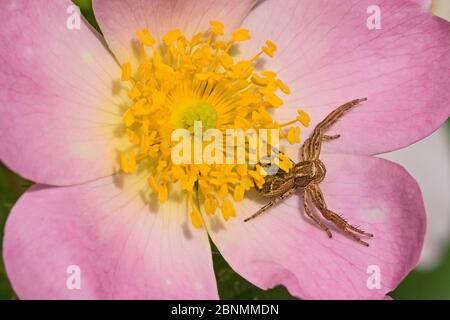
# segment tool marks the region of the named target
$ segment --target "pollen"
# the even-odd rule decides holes
[[[137,32],[137,35],[139,39],[141,44],[145,46],[152,46],[154,43],[155,45],[155,40],[149,32],[148,29],[144,29]]]
[[[240,42],[250,40],[250,35],[249,30],[245,29],[238,29],[240,30],[236,30],[233,34],[233,40],[236,42]]]
[[[209,215],[220,214],[225,221],[235,217],[237,212],[232,203],[242,201],[250,190],[264,186],[266,173],[261,165],[205,163],[177,164],[172,161],[171,154],[174,143],[170,140],[174,129],[185,129],[192,135],[194,131],[194,123],[202,122],[202,130],[217,129],[225,135],[226,129],[279,129],[279,137],[293,144],[300,142],[300,125],[308,126],[310,121],[309,114],[299,109],[297,118],[287,123],[279,123],[272,118],[272,110],[282,107],[284,103],[282,95],[290,95],[291,89],[271,70],[257,71],[257,62],[263,56],[274,59],[277,49],[276,44],[268,39],[255,56],[239,60],[232,53],[232,48],[242,42],[251,40],[251,32],[246,29],[237,29],[228,38],[220,21],[210,21],[210,28],[189,38],[179,29],[172,30],[162,37],[162,42],[157,42],[148,29],[137,30],[136,34],[139,51],[139,64],[133,65],[129,62],[122,65],[121,80],[127,84],[129,103],[122,115],[122,121],[130,145],[120,153],[120,167],[125,174],[133,174],[142,169],[147,171],[148,190],[161,203],[171,200],[171,190],[177,183],[187,196],[190,209],[189,217],[193,226],[201,229],[204,225],[200,207]],[[292,162],[280,152],[274,162],[287,173],[292,167]]]
[[[302,110],[298,110],[299,117],[298,115],[297,120],[306,127],[310,127],[309,126],[311,120],[309,114]]]
[[[228,200],[228,199],[224,201],[222,205],[222,212],[223,218],[227,221],[232,217],[236,217],[236,213],[234,208],[233,205],[230,200]]]

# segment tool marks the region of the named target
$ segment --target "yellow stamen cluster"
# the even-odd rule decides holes
[[[147,166],[149,189],[156,194],[160,202],[167,201],[171,184],[180,183],[181,187],[187,194],[192,210],[190,216],[194,227],[202,227],[203,223],[199,209],[199,204],[196,199],[200,199],[206,213],[213,215],[219,207],[225,220],[237,215],[228,195],[232,195],[235,201],[243,200],[246,192],[255,187],[261,188],[264,183],[264,170],[258,165],[252,167],[245,164],[174,164],[171,160],[171,152],[173,145],[171,137],[173,130],[182,127],[190,130],[194,120],[200,120],[209,128],[215,128],[225,133],[226,129],[280,129],[280,138],[285,138],[291,143],[300,143],[300,128],[291,126],[296,123],[309,125],[309,116],[302,110],[295,121],[285,124],[279,124],[271,118],[270,109],[280,107],[284,102],[277,93],[291,94],[289,87],[280,80],[274,72],[268,71],[256,72],[254,65],[261,55],[274,56],[277,46],[268,40],[259,53],[251,59],[238,61],[230,54],[230,50],[236,43],[249,40],[251,35],[247,29],[236,30],[228,42],[220,38],[224,35],[224,26],[219,22],[211,20],[209,33],[198,33],[188,40],[178,28],[166,34],[159,44],[147,29],[139,30],[137,34],[141,47],[139,66],[133,71],[130,63],[125,63],[122,67],[122,81],[127,82],[131,85],[128,95],[132,102],[123,115],[123,121],[131,146],[120,154],[121,169],[126,173],[134,173],[141,166]],[[281,153],[276,161],[282,170],[289,171],[293,164]],[[199,197],[194,197],[196,190]]]

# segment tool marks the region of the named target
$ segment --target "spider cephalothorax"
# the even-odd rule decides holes
[[[264,185],[259,191],[263,196],[273,198],[270,202],[253,215],[245,220],[246,222],[255,218],[263,213],[277,203],[285,199],[297,191],[303,192],[303,204],[306,215],[312,219],[331,239],[332,235],[328,227],[311,210],[309,206],[309,199],[314,205],[326,220],[330,221],[337,227],[351,237],[363,245],[368,246],[368,243],[362,240],[360,236],[373,237],[373,235],[365,232],[350,224],[338,214],[328,209],[323,195],[319,185],[325,178],[326,172],[326,168],[323,162],[319,158],[321,150],[322,142],[337,139],[341,135],[329,136],[324,134],[345,112],[368,99],[356,99],[341,106],[328,115],[325,119],[316,126],[311,137],[305,141],[301,149],[301,153],[302,161],[294,165],[292,169],[287,173],[281,170],[274,175],[267,176]]]

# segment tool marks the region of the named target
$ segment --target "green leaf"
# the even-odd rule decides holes
[[[211,241],[213,260],[220,298],[225,300],[232,299],[243,299],[262,300],[266,299],[283,300],[287,300],[294,299],[283,286],[277,286],[277,287],[266,291],[258,288],[234,272]]]
[[[0,300],[11,299],[15,297],[11,287],[8,281],[4,267],[2,251],[3,245],[3,232],[6,219],[13,205],[21,195],[31,184],[31,183],[14,174],[2,165],[0,163],[0,238],[0,290]]]

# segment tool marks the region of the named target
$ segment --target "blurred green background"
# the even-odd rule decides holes
[[[419,271],[413,271],[392,295],[396,299],[450,299],[450,245],[446,254],[440,265],[431,271],[427,272]],[[267,291],[260,290],[239,276],[231,269],[220,255],[215,247],[213,253],[215,271],[217,276],[219,292],[222,299],[295,299],[289,295],[285,288],[281,286]],[[2,247],[3,229],[9,211],[20,196],[32,184],[22,179],[0,164],[0,251]],[[2,257],[0,254],[0,300],[11,299],[17,299],[8,281],[4,268]],[[97,27],[91,6],[90,0],[74,0],[75,3],[80,6],[84,15],[93,25]]]

